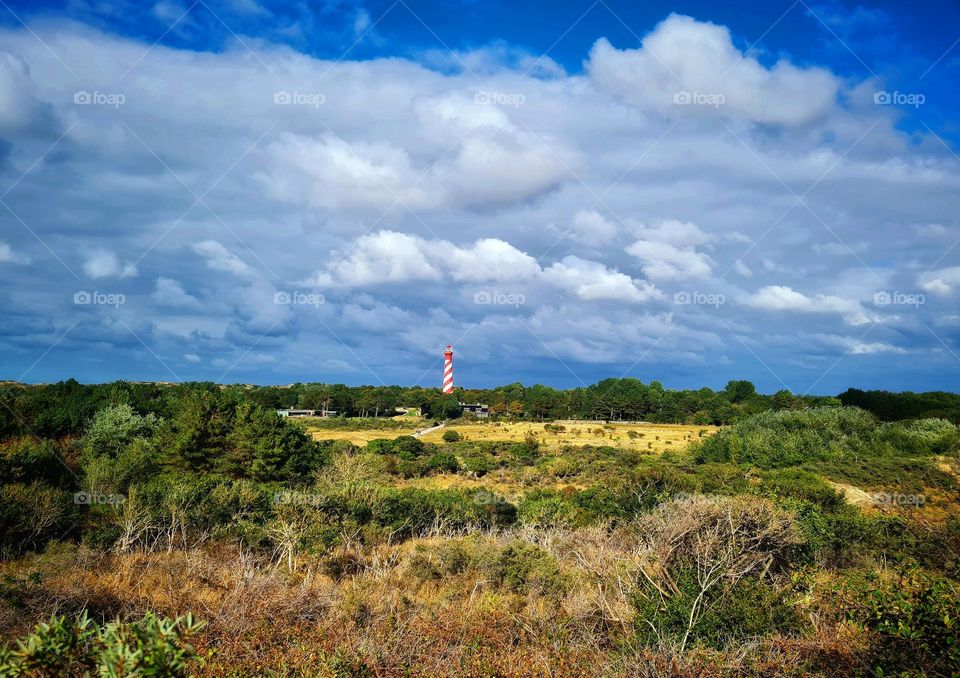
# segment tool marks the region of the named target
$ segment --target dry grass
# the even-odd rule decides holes
[[[262,675],[267,668],[279,675],[547,676],[744,675],[749,664],[778,657],[773,645],[749,645],[748,650],[730,654],[699,650],[681,655],[669,647],[645,648],[632,644],[633,611],[629,601],[645,547],[642,535],[632,529],[599,526],[571,531],[522,528],[460,536],[428,536],[398,544],[342,548],[311,560],[295,574],[263,557],[228,546],[148,554],[99,554],[80,547],[63,547],[51,553],[0,566],[0,573],[42,571],[41,583],[30,587],[16,609],[0,599],[0,637],[16,637],[52,612],[71,613],[87,607],[95,617],[138,616],[148,609],[171,616],[191,611],[208,624],[194,643],[204,660],[195,667],[199,675]],[[435,559],[444,547],[457,542],[476,553],[491,552],[517,540],[538,545],[556,559],[567,585],[559,592],[516,592],[494,585],[476,568],[426,578],[414,565],[416,556]],[[788,674],[790,665],[776,662],[770,675]]]
[[[308,427],[307,432],[316,440],[347,440],[356,445],[363,447],[372,440],[380,438],[392,439],[400,436],[411,435],[417,430],[413,428],[370,430],[332,429],[317,429]]]
[[[442,443],[442,436],[445,430],[456,430],[468,441],[522,441],[528,436],[534,436],[545,450],[557,450],[567,445],[579,445],[610,446],[659,454],[668,450],[682,450],[691,442],[700,438],[700,431],[704,431],[704,436],[714,434],[719,427],[669,424],[635,423],[619,423],[613,424],[564,422],[564,431],[557,433],[546,432],[543,423],[527,422],[487,422],[483,423],[453,423],[443,429],[427,434],[421,439],[425,442]]]

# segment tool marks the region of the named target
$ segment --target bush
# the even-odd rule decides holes
[[[543,596],[562,592],[565,587],[565,582],[555,559],[539,546],[524,541],[513,541],[498,552],[485,554],[482,561],[482,567],[488,579],[516,593],[534,592]]]
[[[519,466],[530,466],[535,464],[540,455],[538,443],[534,440],[528,439],[526,441],[512,444],[508,450],[508,454],[511,459],[512,464]]]
[[[445,442],[450,443],[459,442],[462,438],[461,434],[455,430],[447,430],[443,433],[442,438]]]
[[[912,675],[952,675],[960,664],[960,589],[956,581],[914,570],[899,574],[895,581],[884,581],[873,575],[852,586],[853,606],[849,613],[850,619],[876,634],[873,644],[874,660],[874,672],[879,676],[907,671]]]
[[[692,447],[696,463],[713,462],[725,462],[751,465],[767,469],[795,466],[808,462],[854,457],[875,450],[874,435],[878,426],[877,420],[867,412],[854,408],[831,408],[823,407],[797,411],[781,410],[761,413],[699,441]]]
[[[459,469],[459,463],[455,455],[444,452],[439,452],[434,454],[428,459],[426,467],[429,471],[456,473]]]
[[[480,453],[464,457],[463,462],[463,469],[478,478],[485,475],[497,466],[494,460],[490,455]]]
[[[762,489],[775,496],[790,497],[810,502],[818,505],[828,511],[834,511],[840,508],[844,503],[843,494],[835,490],[820,477],[810,472],[797,469],[786,469],[768,472],[764,475]]]
[[[40,624],[14,648],[7,647],[0,650],[0,675],[87,675],[92,672],[105,676],[187,676],[189,663],[198,656],[186,639],[199,631],[204,624],[195,622],[190,614],[173,620],[156,616],[148,612],[140,621],[133,623],[114,621],[101,627],[93,623],[85,612],[70,621],[64,616],[51,618],[50,622]]]

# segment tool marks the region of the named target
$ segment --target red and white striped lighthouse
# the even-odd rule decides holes
[[[447,345],[444,354],[444,366],[442,388],[442,392],[445,394],[451,394],[454,392],[453,371],[453,349],[451,345]]]

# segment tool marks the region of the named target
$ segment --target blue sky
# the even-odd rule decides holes
[[[728,378],[751,378],[764,391],[835,393],[845,388],[954,389],[960,369],[960,174],[957,77],[960,73],[960,10],[955,3],[747,3],[327,2],[6,2],[0,9],[0,341],[4,378],[27,381],[128,379],[439,384],[442,345],[456,343],[458,384],[482,387],[519,380],[569,387],[624,374],[677,387],[722,386]]]

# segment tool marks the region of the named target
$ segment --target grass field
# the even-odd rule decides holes
[[[562,423],[563,430],[552,432],[546,429],[543,423],[525,422],[504,423],[500,422],[474,423],[460,423],[454,422],[442,429],[427,434],[421,439],[425,442],[442,443],[443,432],[454,429],[467,441],[522,441],[528,436],[535,437],[542,448],[548,451],[555,451],[567,445],[583,445],[608,446],[644,452],[659,453],[672,449],[679,450],[700,437],[710,435],[716,431],[718,427],[665,424],[635,423],[602,424],[598,423]]]

